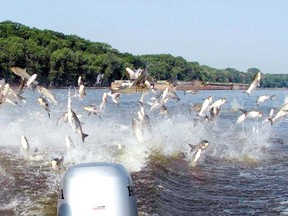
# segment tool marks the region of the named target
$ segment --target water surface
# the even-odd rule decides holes
[[[0,112],[0,215],[56,215],[57,193],[60,179],[63,174],[56,173],[51,167],[51,159],[64,156],[64,165],[68,167],[77,163],[102,161],[122,163],[131,174],[135,185],[138,209],[140,215],[268,215],[288,214],[287,186],[288,181],[287,156],[287,117],[271,126],[268,122],[264,122],[272,107],[276,111],[283,105],[287,92],[279,90],[256,90],[249,96],[239,91],[200,91],[197,95],[185,94],[181,91],[176,91],[181,101],[171,99],[167,102],[168,114],[160,115],[158,109],[150,111],[149,104],[145,103],[145,110],[150,118],[153,131],[144,130],[143,141],[139,142],[133,135],[131,123],[140,108],[138,101],[140,94],[122,95],[118,106],[109,98],[100,118],[94,115],[89,116],[83,107],[89,104],[100,104],[105,89],[88,89],[84,99],[72,98],[72,108],[79,116],[84,132],[90,134],[83,143],[79,134],[74,132],[68,123],[61,122],[57,125],[57,121],[67,109],[67,89],[51,89],[58,101],[57,106],[50,102],[51,116],[49,120],[47,113],[37,102],[40,93],[26,90],[23,95],[27,99],[20,103],[21,107],[8,104],[1,104]],[[213,97],[213,101],[225,97],[228,101],[222,108],[216,119],[207,123],[199,121],[195,122],[198,113],[190,109],[193,105],[202,103],[209,94]],[[198,144],[203,138],[211,143],[201,156],[196,167],[190,167],[192,157],[188,144]],[[261,110],[265,114],[259,119],[247,119],[241,124],[234,123],[241,114],[239,108],[249,110]],[[255,100],[262,94],[274,94],[278,97],[257,106]],[[20,148],[22,134],[27,137],[30,147],[29,153],[25,154]],[[69,151],[65,145],[65,135],[70,135],[76,148]],[[149,101],[153,94],[146,95],[145,101]],[[122,149],[118,150],[119,145]]]

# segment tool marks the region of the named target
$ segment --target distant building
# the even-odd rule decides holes
[[[187,82],[177,81],[177,84],[176,89],[179,90],[246,90],[249,86],[249,84],[237,83],[213,83],[209,82],[205,83],[197,80],[193,80],[195,81]],[[111,88],[115,88],[120,86],[124,86],[127,83],[131,83],[131,81],[129,80],[115,80],[115,81],[111,83]],[[170,85],[166,80],[159,80],[154,84],[155,88],[159,89],[163,89]]]

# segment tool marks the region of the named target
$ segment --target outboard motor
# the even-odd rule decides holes
[[[94,162],[92,163],[85,163],[72,166],[67,170],[60,183],[57,212],[58,216],[127,216],[137,216],[138,214],[136,200],[134,193],[134,189],[130,175],[122,165],[114,163],[98,162]]]

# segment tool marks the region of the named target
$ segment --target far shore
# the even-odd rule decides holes
[[[244,91],[247,89],[220,89],[222,88],[216,89],[218,88],[213,89],[197,88],[193,88],[193,90],[203,91],[212,90],[212,91],[217,90],[224,90],[233,91],[237,90]],[[85,86],[86,89],[110,89],[113,87],[101,86]],[[284,87],[282,88],[258,88],[255,90],[288,90],[288,88]],[[49,89],[67,89],[70,87],[68,86],[62,86],[58,87],[50,86],[49,87],[43,86]],[[13,89],[17,89],[19,86],[15,84],[10,84],[10,85]],[[176,90],[181,91],[186,91],[183,89],[177,89],[177,87],[176,86]],[[76,89],[79,86],[75,86]],[[162,89],[161,87],[160,91]],[[188,90],[190,89],[185,89]],[[72,86],[71,84],[70,86]]]
[[[230,91],[244,91],[241,89],[233,89],[229,90],[225,89],[197,89],[200,91],[208,91],[206,90],[214,91],[218,91],[216,90],[223,91],[223,90]],[[288,90],[288,88],[257,88],[256,90],[258,91],[259,90]],[[84,87],[87,89],[111,89],[111,87]],[[50,89],[67,89],[70,87],[47,87]],[[177,89],[175,90],[182,91],[186,91],[184,90],[175,88]],[[75,87],[77,88],[76,85]]]

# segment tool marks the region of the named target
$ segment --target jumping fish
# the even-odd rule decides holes
[[[200,112],[202,105],[203,104],[197,103],[195,104],[189,109],[192,113],[192,111],[196,112]]]
[[[10,85],[7,83],[6,85],[4,82],[4,84],[0,86],[1,98],[1,103],[3,103],[7,101],[7,97],[10,89]]]
[[[248,114],[244,113],[238,117],[235,123],[237,124],[241,123],[246,119],[247,115]]]
[[[83,83],[82,78],[83,77],[79,76],[78,81],[78,86],[81,87],[79,86],[84,85],[84,81]]]
[[[102,97],[102,101],[99,107],[99,110],[102,110],[104,107],[107,101],[108,95],[106,92],[104,92]]]
[[[110,92],[108,92],[107,95],[112,98],[113,103],[114,103],[119,106],[118,100],[120,99],[120,93],[114,92],[116,93],[112,93],[112,91]]]
[[[78,88],[79,86],[78,95],[81,100],[85,95],[86,95],[84,83],[81,76],[79,76],[78,81]]]
[[[212,108],[213,107],[218,108],[222,106],[226,103],[226,98],[222,98],[217,100],[209,107]]]
[[[138,76],[133,83],[133,86],[141,86],[142,83],[144,83],[147,77],[148,73],[147,66],[145,69],[140,71]]]
[[[150,87],[145,84],[145,82],[148,77],[148,66],[147,64],[144,70],[137,70],[137,76],[135,71],[135,74],[134,71],[129,68],[126,68],[126,69],[131,79],[132,77],[133,82],[126,83],[125,85],[115,88],[111,89],[113,94],[114,93],[130,94],[143,91],[144,90],[146,90]],[[150,86],[151,88],[151,85],[149,81]]]
[[[40,96],[37,100],[41,107],[42,107],[47,111],[48,115],[49,119],[50,117],[50,111],[48,102],[45,98],[41,97]]]
[[[246,110],[240,109],[240,110],[242,113],[243,114],[239,116],[235,123],[237,123],[235,124],[241,123],[247,118],[253,118],[251,119],[259,118],[263,116],[263,112],[259,111],[252,110],[252,111],[247,112]]]
[[[82,83],[79,87],[78,94],[81,99],[86,95],[85,88],[85,87]]]
[[[26,85],[28,89],[32,84],[33,83],[34,83],[37,77],[37,74],[34,74],[27,80]]]
[[[128,67],[125,68],[125,69],[129,76],[130,80],[134,80],[137,79],[143,70],[144,69],[140,69],[133,71],[135,70],[133,70]]]
[[[14,91],[11,87],[10,89],[10,84],[3,82],[0,86],[0,92],[1,98],[0,103],[2,103],[6,102],[10,103],[14,105],[18,105],[19,107],[18,102],[20,100],[21,100],[25,99],[21,96],[20,96],[19,92]]]
[[[54,102],[54,104],[57,104],[57,101],[55,95],[52,94],[49,90],[42,86],[38,85],[37,88],[38,92],[50,100]]]
[[[141,106],[140,111],[137,112],[138,118],[143,124],[145,113],[144,108],[145,107]]]
[[[23,92],[23,90],[26,85],[27,81],[27,79],[22,79],[21,78],[20,83],[18,87],[18,91],[19,93],[17,94],[21,95]]]
[[[60,172],[65,170],[65,168],[63,164],[64,158],[64,157],[59,158],[61,159],[57,158],[52,159],[51,163],[52,167],[52,169],[56,171],[56,172]]]
[[[173,91],[170,87],[168,93],[168,94],[170,98],[175,99],[177,103],[179,101],[180,99],[176,93],[177,92]]]
[[[98,74],[96,80],[96,85],[101,85],[102,81],[104,77],[104,74]]]
[[[203,103],[201,109],[199,113],[199,116],[204,117],[206,116],[205,112],[206,113],[210,103],[212,102],[212,96],[208,96]]]
[[[146,79],[144,83],[148,90],[152,90],[154,93],[155,88],[153,83],[152,85],[151,82],[147,80]]]
[[[247,117],[254,119],[255,118],[259,118],[263,116],[263,112],[259,111],[255,111],[253,110],[251,112],[250,110],[247,114]]]
[[[262,122],[262,124],[266,122],[269,122],[270,120],[270,118],[271,120],[274,114],[274,110],[275,109],[271,108],[269,114],[267,118],[263,120],[265,121]]]
[[[278,121],[282,118],[288,115],[288,103],[287,103],[283,105],[279,110],[274,117],[271,117],[267,119],[270,121],[271,125],[272,125],[277,121]]]
[[[12,72],[23,79],[25,79],[29,80],[29,79],[31,76],[27,73],[26,69],[27,68],[23,69],[19,67],[12,67],[10,68]]]
[[[80,134],[81,136],[82,141],[83,143],[85,139],[88,135],[83,132],[81,124],[76,114],[72,109],[71,106],[71,101],[70,90],[69,88],[68,99],[68,106],[67,104],[68,112],[67,110],[68,117],[68,121],[73,130]]]
[[[221,108],[226,102],[226,98],[222,98],[216,101],[211,105],[209,109],[210,109],[211,120],[212,119],[214,119],[219,113]]]
[[[21,137],[21,146],[24,152],[27,153],[29,150],[30,149],[29,144],[27,139],[23,134]]]
[[[81,135],[82,142],[84,142],[85,138],[89,135],[83,132],[81,124],[76,114],[72,109],[70,112],[68,110],[68,120],[70,124],[75,131]]]
[[[162,109],[163,113],[162,111],[163,114],[166,113],[167,109],[165,105],[166,101],[167,102],[169,98],[169,87],[166,87],[165,89],[160,92],[160,93],[156,95],[154,101],[151,106],[150,109],[150,110],[154,110],[154,109],[158,108]]]
[[[246,92],[249,96],[253,90],[258,86],[260,86],[261,73],[259,71],[255,76],[252,82],[249,87],[246,91]]]
[[[194,152],[192,159],[191,166],[194,167],[196,166],[197,162],[200,157],[202,150],[204,150],[208,147],[209,143],[207,140],[202,140],[201,142],[196,145],[188,144],[191,148],[190,153]]]
[[[36,81],[35,80],[37,76],[37,74],[33,74],[32,76],[28,74],[26,69],[27,68],[23,69],[19,67],[12,67],[10,68],[13,73],[22,78],[22,79],[25,85],[26,82],[26,86],[29,88],[32,83],[34,87],[35,86],[39,83]],[[23,86],[21,90],[22,90],[24,86]],[[34,88],[33,89],[34,91]]]
[[[257,106],[259,106],[259,104],[264,102],[268,100],[269,99],[273,100],[276,96],[277,95],[272,95],[264,94],[266,95],[259,96],[257,100],[256,101]]]
[[[198,93],[198,90],[184,90],[184,94],[185,96],[188,92],[189,93],[194,95]]]
[[[89,116],[92,114],[97,115],[100,117],[98,118],[102,118],[100,116],[99,114],[101,113],[101,110],[97,107],[99,106],[93,105],[85,105],[84,107],[84,111],[85,110],[87,111]]]

